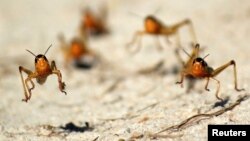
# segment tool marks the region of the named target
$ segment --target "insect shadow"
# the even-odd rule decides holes
[[[62,126],[58,127],[66,131],[71,132],[81,132],[90,131],[94,130],[94,128],[89,126],[89,123],[87,122],[85,122],[85,126],[78,126],[71,122],[68,123],[64,126]]]
[[[221,101],[217,101],[213,106],[213,108],[220,107],[225,107],[225,106],[229,101],[229,97],[227,97]]]

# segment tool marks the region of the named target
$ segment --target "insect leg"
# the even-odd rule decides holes
[[[185,25],[188,25],[189,27],[189,31],[191,35],[191,37],[193,41],[194,44],[198,43],[197,42],[196,36],[194,30],[193,24],[191,20],[190,19],[186,19],[176,24],[172,27],[173,29],[177,30],[181,27]]]
[[[135,52],[138,52],[141,47],[141,39],[142,35],[146,34],[146,32],[144,31],[137,31],[134,35],[132,39],[132,41],[127,44],[127,48],[134,44],[138,39],[139,38],[138,46]]]
[[[65,83],[63,82],[62,81],[62,77],[61,73],[57,68],[55,62],[56,61],[52,61],[51,63],[52,73],[57,75],[58,77],[59,88],[61,92],[65,93],[65,95],[68,94],[64,91],[65,87]]]
[[[164,49],[160,42],[160,36],[158,34],[156,38],[158,39],[156,39],[157,47],[158,50],[161,51]]]
[[[207,82],[206,80],[205,90],[210,91],[210,89],[208,89],[208,86],[210,78],[208,77],[206,78]]]
[[[217,82],[217,89],[215,95],[216,93],[216,98],[219,100],[223,101],[223,99],[219,97],[220,83],[220,81],[214,78],[211,78]]]
[[[182,71],[181,76],[181,80],[176,82],[176,84],[181,84],[181,87],[183,87],[183,83],[185,75]]]
[[[212,77],[213,77],[219,74],[220,73],[229,66],[233,65],[234,67],[234,82],[236,92],[237,91],[241,91],[245,89],[239,89],[238,86],[237,79],[237,75],[236,64],[234,60],[231,60],[231,61],[214,70],[213,74],[212,72]]]
[[[27,76],[29,77],[25,79],[25,84],[28,90],[29,95],[28,98],[22,100],[26,102],[31,98],[32,93],[31,92],[32,88],[33,90],[35,86],[33,81],[32,80],[32,79],[37,77],[37,73],[32,73]],[[32,86],[33,87],[29,88],[28,82],[31,82]]]
[[[25,99],[21,100],[27,102],[30,97],[30,93],[27,92],[27,85],[24,81],[23,75],[22,72],[24,72],[28,75],[31,75],[33,72],[21,66],[19,66],[19,72],[21,76],[21,79],[24,91]],[[31,90],[32,89],[34,89],[34,87],[35,87],[33,82],[31,80],[32,86]],[[31,91],[30,88],[29,91]]]

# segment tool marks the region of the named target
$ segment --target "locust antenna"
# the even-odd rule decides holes
[[[36,57],[36,55],[32,52],[30,50],[26,49],[26,51],[27,51],[32,54],[32,55]]]
[[[161,11],[161,7],[158,7],[153,13],[154,15]]]
[[[211,54],[207,54],[207,55],[203,57],[203,60],[210,55]]]
[[[182,49],[185,54],[190,57],[192,56],[184,49]]]
[[[51,48],[52,44],[51,44],[45,52],[44,55],[44,57],[50,48]]]
[[[142,18],[144,17],[136,13],[129,11],[128,13],[131,15],[141,18]]]

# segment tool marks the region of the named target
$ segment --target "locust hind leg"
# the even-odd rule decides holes
[[[220,73],[228,67],[232,65],[233,65],[234,69],[234,82],[236,92],[237,91],[241,91],[245,89],[239,89],[238,86],[237,79],[237,75],[236,64],[234,60],[231,60],[231,61],[214,70],[212,74],[212,77],[214,77]]]
[[[158,51],[162,51],[164,48],[160,42],[160,36],[158,35],[156,36],[157,40],[156,38],[157,47]]]
[[[197,42],[196,34],[195,33],[193,24],[191,20],[190,19],[186,19],[182,21],[183,22],[178,23],[176,27],[179,27],[177,28],[184,26],[184,25],[188,25],[189,26],[189,30],[192,40],[193,40],[193,44],[196,44]]]
[[[190,35],[193,41],[192,41],[194,45],[195,43],[196,45],[197,41],[193,25],[192,21],[190,19],[186,19],[176,24],[171,27],[175,32],[176,30],[178,34],[178,30],[182,27],[186,25],[190,26],[189,27],[189,29]]]
[[[141,39],[144,34],[146,34],[146,32],[144,31],[137,31],[134,35],[131,42],[130,42],[126,45],[127,49],[132,45],[138,40],[139,40],[138,45],[138,46],[135,50],[134,52],[133,50],[133,53],[137,53],[141,48]]]
[[[195,33],[193,24],[191,20],[187,19],[186,22],[189,26],[189,31],[193,40],[193,43],[196,44],[197,42],[196,34]]]

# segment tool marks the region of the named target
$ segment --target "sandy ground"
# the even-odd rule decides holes
[[[0,108],[0,140],[83,140],[89,141],[96,140],[100,141],[127,140],[137,136],[136,140],[175,140],[196,141],[207,140],[207,124],[250,124],[250,100],[246,99],[233,109],[222,114],[190,125],[174,133],[165,132],[166,137],[162,138],[158,137],[154,139],[149,137],[149,133],[155,133],[163,129],[180,123],[189,117],[201,113],[210,113],[226,107],[235,102],[238,98],[249,94],[250,69],[248,60],[250,32],[250,2],[246,0],[223,0],[219,1],[215,0],[204,1],[194,0],[166,0],[145,1],[123,0],[96,1],[92,3],[88,1],[47,0],[42,1],[24,0],[14,1],[0,0],[0,44],[1,48],[0,55],[0,93],[1,97]],[[243,87],[247,90],[240,92],[235,92],[233,82],[233,70],[231,66],[216,78],[221,81],[221,97],[228,100],[223,104],[219,104],[215,96],[216,83],[212,80],[209,85],[210,93],[204,90],[205,81],[197,81],[194,89],[186,93],[187,83],[182,88],[174,83],[179,79],[179,75],[171,73],[175,67],[180,66],[174,54],[174,44],[169,44],[161,40],[165,50],[160,52],[156,49],[154,39],[150,36],[144,36],[143,41],[143,48],[137,55],[130,55],[125,49],[125,44],[131,39],[134,32],[141,29],[143,25],[142,20],[147,14],[153,14],[167,24],[172,24],[189,17],[193,22],[199,43],[206,48],[200,55],[211,54],[205,60],[212,66],[217,67],[233,59],[237,62],[238,79],[239,87]],[[88,44],[92,49],[101,54],[109,64],[98,66],[91,70],[81,70],[72,68],[68,70],[63,69],[63,60],[57,39],[58,33],[64,33],[69,41],[76,33],[80,18],[80,9],[89,5],[94,9],[106,2],[109,9],[108,23],[112,33],[103,37],[91,39]],[[28,49],[36,53],[43,53],[50,44],[54,45],[47,54],[49,60],[56,60],[57,64],[63,75],[63,79],[67,85],[66,90],[68,94],[66,96],[59,91],[56,76],[50,76],[44,85],[36,85],[31,99],[28,103],[20,102],[24,96],[18,66],[22,65],[27,68],[34,69],[34,57],[24,50]],[[155,72],[146,75],[135,73],[139,70],[153,66],[163,60],[164,62],[163,73]],[[182,28],[180,32],[182,44],[186,50],[191,51],[188,46],[190,39],[187,28]],[[142,17],[135,16],[129,12],[136,13]],[[175,38],[169,38],[173,43]],[[183,57],[187,57],[183,52]],[[88,122],[89,126],[84,123]]]

